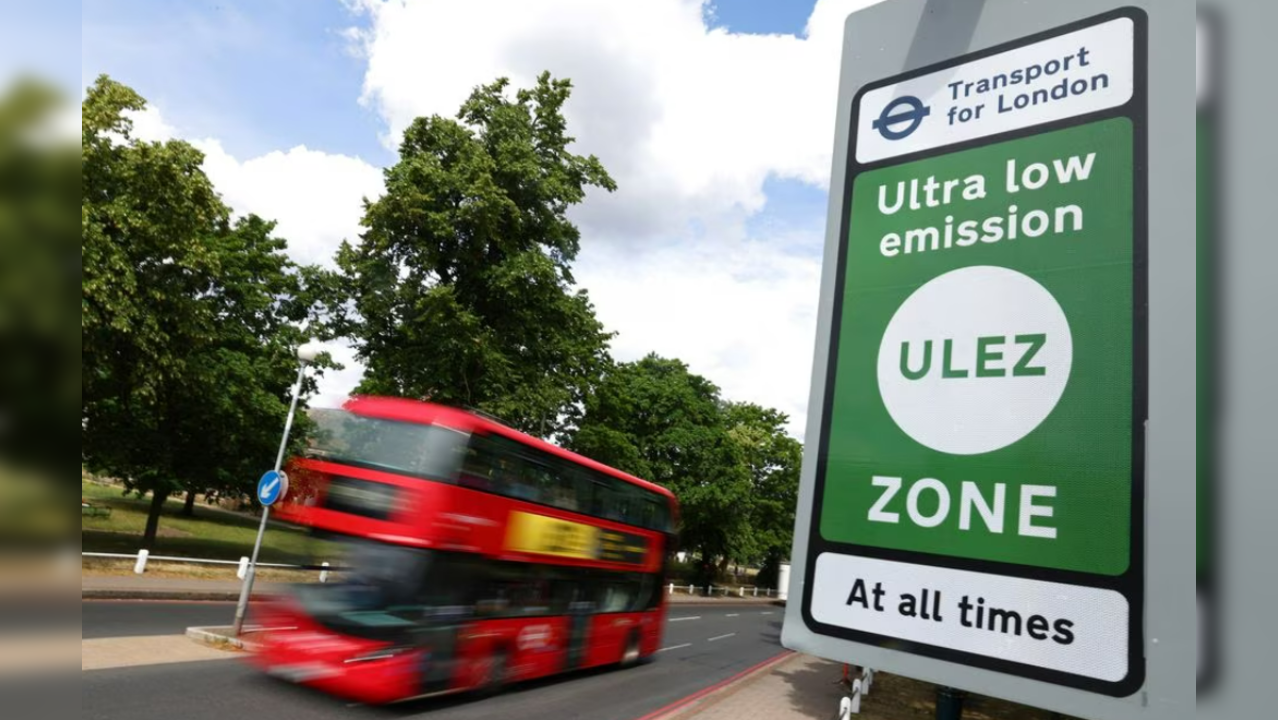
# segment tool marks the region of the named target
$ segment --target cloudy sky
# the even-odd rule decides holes
[[[296,260],[329,264],[338,242],[358,237],[362,200],[382,191],[381,169],[394,162],[398,137],[415,116],[454,115],[473,87],[503,75],[525,87],[543,70],[572,79],[575,89],[566,111],[578,152],[596,154],[620,185],[616,194],[594,193],[572,213],[584,236],[574,275],[589,292],[606,327],[619,333],[612,352],[623,361],[652,352],[681,359],[721,387],[726,397],[775,407],[791,415],[791,431],[801,439],[807,411],[843,19],[872,0],[184,0],[91,0],[83,5],[79,91],[102,72],[137,89],[153,106],[137,123],[138,133],[150,138],[182,137],[207,152],[206,169],[231,207],[275,219]],[[334,405],[358,381],[361,370],[348,350],[337,351],[349,369],[325,379],[317,405]],[[67,10],[61,0],[47,4],[49,14]]]

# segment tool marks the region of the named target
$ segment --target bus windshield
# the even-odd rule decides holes
[[[381,640],[412,627],[428,610],[463,604],[465,580],[455,562],[451,562],[450,554],[351,537],[338,540],[343,565],[348,568],[337,581],[317,584],[300,584],[291,587],[291,594],[308,614],[322,624],[351,635]]]
[[[317,426],[306,454],[312,458],[443,481],[453,481],[465,448],[466,435],[446,427],[397,421],[358,415],[344,410],[318,409],[310,413]]]

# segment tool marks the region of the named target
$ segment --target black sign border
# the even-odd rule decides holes
[[[810,632],[1110,696],[1127,698],[1143,688],[1146,671],[1144,650],[1145,582],[1145,466],[1148,383],[1148,85],[1148,15],[1140,8],[1127,6],[861,86],[852,102],[827,365],[805,571],[800,613]],[[1124,574],[1111,577],[1080,572],[827,541],[820,532],[843,301],[853,192],[856,177],[864,172],[1120,117],[1130,119],[1133,129],[1133,232],[1132,459],[1129,564]],[[1128,643],[1128,675],[1121,680],[1112,682],[989,656],[821,623],[810,614],[817,558],[825,552],[1115,590],[1127,599],[1129,610]],[[855,160],[861,101],[867,92],[1098,25],[1120,18],[1133,20],[1133,92],[1127,103],[1117,107],[863,164]]]

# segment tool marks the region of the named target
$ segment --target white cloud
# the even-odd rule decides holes
[[[773,176],[827,187],[843,22],[849,13],[877,0],[819,0],[803,35],[740,35],[705,27],[702,0],[542,0],[536,3],[483,0],[347,0],[370,18],[368,29],[347,32],[367,64],[361,101],[381,114],[386,124],[383,142],[393,148],[414,117],[436,114],[452,117],[475,86],[506,75],[516,87],[527,87],[542,70],[573,79],[574,91],[565,112],[578,152],[598,155],[620,186],[615,194],[595,192],[571,214],[583,229],[583,250],[575,273],[588,290],[607,329],[619,331],[613,354],[631,361],[651,351],[679,358],[723,388],[725,397],[773,406],[791,415],[791,430],[801,438],[806,417],[820,272],[818,257],[794,249],[821,245],[819,238],[786,236],[784,229],[747,233],[745,220],[765,207],[764,181]],[[208,172],[232,208],[277,220],[298,261],[327,262],[340,239],[357,237],[361,196],[375,197],[383,188],[379,170],[358,159],[301,147],[243,160],[228,155],[216,140],[202,140]],[[358,382],[361,371],[349,347],[329,347],[348,369],[323,380],[318,405],[334,405]],[[174,133],[157,114],[139,122],[137,132]]]
[[[627,361],[652,351],[682,359],[723,388],[726,397],[770,405],[791,414],[793,431],[801,435],[806,417],[820,272],[817,256],[792,254],[792,247],[821,245],[819,239],[771,235],[749,238],[743,221],[765,207],[764,182],[770,177],[795,179],[823,189],[828,187],[843,25],[847,15],[878,0],[819,0],[802,35],[743,35],[706,27],[702,0],[544,0],[533,4],[486,0],[354,0],[370,19],[369,28],[354,35],[367,62],[362,102],[378,110],[388,126],[382,141],[393,147],[414,117],[436,114],[452,117],[475,86],[506,75],[516,87],[528,87],[542,70],[573,79],[574,92],[565,110],[577,152],[598,155],[620,186],[615,194],[595,192],[571,213],[585,236],[576,278],[590,291],[605,326],[620,332],[613,353]]]
[[[125,115],[133,123],[131,134],[135,139],[147,142],[163,142],[178,136],[177,130],[164,119],[160,110],[154,105],[148,104],[140,111],[126,111]]]
[[[356,361],[354,348],[343,342],[331,342],[323,344],[324,349],[331,354],[334,360],[345,367],[339,371],[325,370],[324,375],[318,378],[318,394],[308,402],[311,407],[335,408],[340,406],[349,396],[354,387],[359,383],[363,375],[363,366]]]
[[[633,361],[651,352],[680,359],[718,385],[727,399],[753,402],[788,413],[792,432],[800,437],[805,423],[820,277],[820,263],[807,257],[788,255],[780,245],[791,246],[788,238],[773,238],[770,244],[749,241],[727,256],[710,246],[673,246],[636,257],[621,257],[606,247],[584,252],[576,274],[587,290],[605,327],[620,331],[613,343],[613,354],[618,360]]]
[[[878,0],[820,0],[804,35],[739,35],[705,27],[700,0],[547,0],[539,2],[359,0],[372,23],[359,37],[368,64],[362,100],[381,112],[390,129],[384,139],[392,147],[415,116],[437,114],[453,117],[473,87],[505,75],[517,86],[528,86],[542,70],[573,79],[575,88],[565,112],[580,152],[597,154],[619,182],[621,192],[609,196],[599,193],[577,215],[585,227],[621,242],[682,230],[689,218],[760,210],[764,201],[761,185],[769,175],[798,179],[824,188],[828,181],[843,20],[852,11]]]
[[[275,234],[288,240],[288,253],[295,262],[333,267],[333,256],[343,238],[356,243],[363,213],[362,198],[376,199],[384,190],[381,170],[357,158],[314,150],[299,146],[284,152],[277,151],[242,161],[227,153],[217,139],[188,140],[205,154],[204,170],[237,217],[252,213],[277,222]],[[362,377],[363,367],[355,362],[355,351],[345,343],[332,342],[323,347],[346,367],[340,371],[328,370],[319,381],[319,395],[310,402],[316,407],[334,407],[340,404]],[[155,105],[148,105],[143,111],[130,113],[135,138],[146,141],[163,141],[181,136],[179,130],[168,123]]]
[[[300,146],[243,160],[231,156],[217,139],[187,140],[205,154],[204,168],[214,186],[238,217],[252,213],[277,222],[275,234],[288,240],[289,255],[298,263],[332,265],[333,255],[342,239],[357,242],[363,211],[362,199],[376,200],[384,190],[381,170],[356,157],[328,153]],[[148,105],[143,111],[129,113],[135,138],[146,141],[162,141],[180,136],[179,131],[167,122],[156,105]]]
[[[228,154],[217,140],[202,140],[193,143],[206,154],[205,169],[226,202],[239,214],[255,213],[264,218],[278,221],[275,233],[289,241],[289,252],[294,261],[332,266],[333,255],[342,240],[357,242],[363,213],[362,199],[375,200],[384,191],[381,170],[358,158],[327,153],[298,146],[284,152],[277,151],[242,161]]]

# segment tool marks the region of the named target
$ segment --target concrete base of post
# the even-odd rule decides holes
[[[243,651],[253,651],[256,646],[251,642],[235,636],[231,627],[188,627],[185,633],[186,637],[200,644],[222,650]],[[244,631],[251,631],[251,628],[245,628]]]

